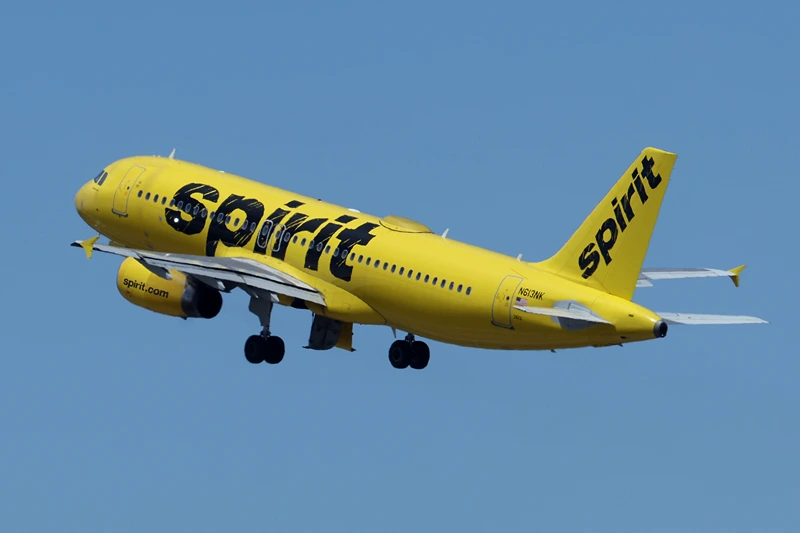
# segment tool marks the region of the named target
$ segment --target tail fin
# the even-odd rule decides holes
[[[620,179],[557,254],[535,266],[566,278],[629,300],[632,298],[677,155],[653,148],[645,148]]]

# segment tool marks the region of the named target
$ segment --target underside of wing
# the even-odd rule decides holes
[[[744,324],[750,324],[769,323],[757,317],[749,316],[723,315],[700,314],[688,313],[680,313],[656,312],[667,324],[688,325],[721,325]]]
[[[96,240],[76,241],[71,245],[83,247],[89,256],[91,250],[127,257],[133,257],[146,268],[158,276],[168,278],[168,270],[174,270],[196,279],[219,290],[229,290],[234,287],[288,296],[325,306],[325,301],[321,292],[312,286],[278,269],[249,258],[237,257],[213,257],[155,252],[98,244]]]
[[[726,277],[731,278],[733,282],[737,287],[739,286],[740,276],[746,265],[743,265],[730,270],[725,270],[709,268],[650,268],[642,269],[637,282],[637,287],[649,287],[653,285],[652,281],[656,280],[679,279],[698,278],[721,277]]]

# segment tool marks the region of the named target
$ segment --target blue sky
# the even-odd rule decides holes
[[[796,241],[798,117],[798,6],[789,4],[656,4],[398,3],[394,6],[349,2],[294,5],[70,6],[69,14],[47,5],[5,8],[0,42],[0,169],[6,194],[0,368],[0,531],[459,531],[736,532],[793,530],[800,519],[800,422],[797,412]],[[296,309],[278,309],[272,327],[288,344],[285,362],[273,367],[246,364],[241,345],[259,326],[243,294],[232,294],[213,321],[180,321],[133,307],[115,289],[117,257],[86,258],[68,243],[93,234],[74,211],[73,194],[109,162],[128,155],[177,153],[179,157],[379,215],[395,214],[417,219],[450,237],[533,261],[554,254],[645,145],[680,154],[645,265],[730,267],[748,263],[739,290],[726,280],[672,281],[636,293],[635,300],[658,311],[753,314],[772,321],[766,326],[672,328],[664,340],[616,348],[537,353],[482,351],[431,343],[432,360],[425,372],[395,371],[387,362],[390,328],[356,327],[356,353],[303,351],[311,316]]]

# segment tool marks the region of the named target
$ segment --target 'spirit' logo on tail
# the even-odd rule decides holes
[[[624,232],[635,216],[631,201],[635,194],[639,197],[642,206],[648,202],[648,189],[655,190],[662,181],[660,174],[654,175],[652,170],[655,164],[654,159],[646,156],[641,160],[642,170],[634,169],[631,175],[632,181],[629,185],[627,192],[620,198],[614,198],[611,202],[614,216],[605,220],[596,233],[595,240],[587,245],[578,259],[579,268],[583,269],[582,278],[590,278],[599,267],[601,258],[607,266],[612,262],[611,251],[615,244],[620,232]]]

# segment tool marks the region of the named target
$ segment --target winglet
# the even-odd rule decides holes
[[[87,259],[90,259],[93,251],[93,246],[99,238],[100,236],[98,235],[94,237],[87,240],[81,241],[75,241],[70,245],[77,247],[82,247],[87,255]]]
[[[740,281],[740,275],[742,271],[746,268],[746,265],[742,265],[740,266],[730,270],[729,272],[732,274],[731,278],[736,287],[739,287]]]

